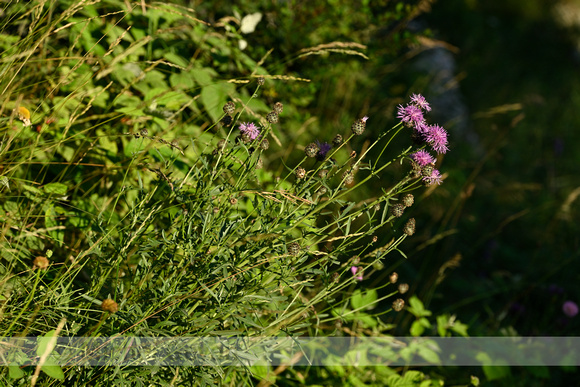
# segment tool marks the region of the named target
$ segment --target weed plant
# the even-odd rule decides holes
[[[260,97],[265,84],[275,88],[277,82],[308,82],[296,75],[269,74],[263,66],[268,55],[256,61],[240,49],[241,34],[231,24],[218,31],[197,18],[194,11],[183,6],[160,3],[138,4],[58,1],[8,4],[2,9],[0,80],[0,198],[2,226],[0,244],[0,329],[3,337],[111,337],[117,335],[144,337],[241,337],[382,335],[391,327],[381,317],[404,308],[407,286],[396,287],[396,273],[377,289],[360,289],[366,278],[385,267],[383,262],[395,254],[405,256],[398,246],[415,231],[415,220],[407,215],[413,204],[412,190],[443,181],[427,148],[443,154],[447,151],[447,133],[437,125],[428,125],[422,116],[431,108],[419,94],[398,109],[399,124],[380,133],[374,142],[360,149],[352,140],[364,132],[368,117],[354,119],[351,127],[337,129],[332,144],[314,141],[289,151],[302,154],[296,164],[271,158],[272,151],[287,148],[283,101],[268,106]],[[0,376],[6,384],[52,384],[57,379],[72,385],[132,384],[213,384],[216,378],[229,385],[251,383],[253,377],[274,383],[260,367],[228,367],[217,361],[210,367],[133,367],[115,364],[99,367],[33,366],[22,352]],[[352,192],[368,184],[382,184],[382,195],[353,201]],[[398,163],[407,170],[402,180],[386,184],[379,180],[382,173]],[[408,137],[404,150],[391,147],[395,135]],[[305,382],[298,372],[289,370],[289,383]],[[371,312],[386,299],[393,307]],[[382,376],[402,378],[388,368]],[[411,378],[420,383],[424,376],[416,371]],[[376,159],[368,158],[371,150],[380,153]]]

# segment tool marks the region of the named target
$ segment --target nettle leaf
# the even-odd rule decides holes
[[[44,192],[50,195],[51,194],[61,196],[66,195],[68,188],[65,184],[56,182],[54,183],[50,183],[43,186],[43,188]]]
[[[170,52],[166,52],[163,56],[167,61],[174,64],[184,68],[189,66],[189,61],[182,57],[174,53]]]
[[[182,89],[191,89],[195,86],[195,82],[191,75],[186,74],[182,73],[175,73],[170,76],[169,80],[172,87]]]
[[[209,115],[214,122],[217,122],[223,114],[223,106],[227,101],[228,94],[234,91],[234,86],[230,84],[214,84],[202,88],[200,98],[203,105]]]
[[[407,309],[408,311],[418,318],[426,316],[431,316],[432,312],[428,310],[425,309],[423,304],[416,296],[412,296],[409,301],[409,306]]]
[[[351,298],[351,304],[354,309],[371,309],[373,304],[377,299],[377,292],[375,289],[371,289],[363,294],[358,288],[353,294]]]

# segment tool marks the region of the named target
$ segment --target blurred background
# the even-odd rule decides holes
[[[410,93],[423,93],[434,108],[427,121],[443,125],[450,133],[450,151],[438,160],[439,167],[446,181],[434,189],[418,190],[412,215],[417,221],[417,235],[407,239],[403,248],[409,258],[391,257],[385,263],[385,269],[368,282],[378,284],[394,269],[434,314],[450,313],[469,325],[469,335],[576,335],[579,318],[563,311],[565,301],[579,302],[578,244],[579,238],[577,197],[580,193],[577,147],[580,97],[578,72],[580,63],[580,0],[527,0],[363,1],[351,2],[330,0],[323,2],[302,2],[238,1],[234,7],[223,1],[194,4],[203,19],[216,23],[228,15],[260,13],[262,17],[253,32],[244,35],[247,54],[255,58],[273,49],[264,66],[273,74],[289,74],[313,80],[309,83],[278,83],[264,96],[283,101],[288,114],[287,131],[298,149],[314,139],[330,141],[337,132],[345,133],[355,118],[369,115],[368,129],[353,149],[359,148],[395,123],[396,105],[407,102]],[[337,52],[305,56],[300,50],[332,42],[354,42],[364,45],[365,57]],[[412,315],[397,321],[399,334],[407,333]],[[386,185],[403,172],[394,170],[382,177]],[[361,198],[378,193],[360,192]]]

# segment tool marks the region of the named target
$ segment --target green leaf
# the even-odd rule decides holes
[[[501,379],[508,377],[511,375],[511,370],[509,366],[493,366],[485,365],[483,366],[482,367],[483,371],[487,379],[490,381]]]
[[[60,380],[64,380],[65,377],[61,367],[56,365],[42,365],[41,370],[49,376],[56,379]]]
[[[8,366],[9,372],[9,378],[12,379],[17,379],[21,378],[26,375],[25,374],[23,370],[18,366]]]
[[[44,355],[47,349],[49,344],[53,337],[56,337],[56,330],[51,330],[44,335],[38,338],[38,346],[36,352],[37,356],[41,356]]]
[[[361,291],[358,288],[353,294],[351,298],[351,304],[354,309],[368,309],[368,306],[375,302],[377,299],[377,293],[375,289],[370,289],[363,295]]]
[[[219,85],[210,85],[202,88],[200,98],[203,105],[209,115],[214,122],[217,122],[222,115],[222,107],[226,101],[226,96],[222,89]]]
[[[61,183],[56,182],[54,183],[50,183],[43,186],[43,189],[45,193],[49,194],[60,195],[58,196],[66,195],[68,188],[66,185]]]
[[[426,316],[431,316],[432,312],[425,309],[423,304],[416,296],[412,296],[409,301],[409,306],[407,309],[408,311],[418,318]]]

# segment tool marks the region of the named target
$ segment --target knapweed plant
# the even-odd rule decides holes
[[[397,273],[391,273],[380,298],[375,289],[365,289],[364,282],[400,251],[401,241],[415,233],[413,190],[443,182],[434,155],[448,151],[447,131],[424,120],[431,107],[421,95],[413,95],[407,104],[398,108],[399,123],[376,134],[376,140],[365,149],[355,149],[353,139],[364,133],[372,117],[353,118],[352,126],[338,129],[331,144],[313,139],[291,152],[302,155],[285,160],[272,158],[273,150],[286,148],[284,101],[268,104],[261,99],[263,87],[275,88],[277,80],[302,81],[294,76],[271,76],[257,63],[240,51],[234,26],[221,36],[181,7],[161,4],[139,5],[127,10],[108,5],[105,12],[91,4],[40,3],[32,10],[8,8],[2,31],[15,45],[5,44],[0,75],[3,102],[0,112],[0,204],[3,210],[0,255],[0,330],[4,337],[52,335],[90,337],[134,336],[143,337],[231,336],[261,339],[276,336],[381,335],[388,327],[382,317],[403,309],[408,285],[396,285]],[[102,384],[167,382],[188,383],[195,379],[211,384],[214,376],[234,386],[257,370],[227,367],[216,360],[212,367],[169,367],[151,370],[110,363],[107,367],[43,367],[39,378],[29,354],[20,354],[2,377],[17,383],[55,378],[80,383]],[[357,188],[378,182],[385,170],[398,162],[407,170],[402,180],[384,185],[379,197],[355,201]],[[229,67],[215,59],[216,52],[241,58],[234,77],[225,80],[218,75]],[[397,136],[409,138],[406,149],[393,149],[392,140]],[[23,20],[28,33],[12,27],[12,20]],[[378,305],[390,305],[374,316],[368,311]],[[55,59],[47,62],[44,47],[49,47]],[[191,43],[194,56],[181,56]]]

